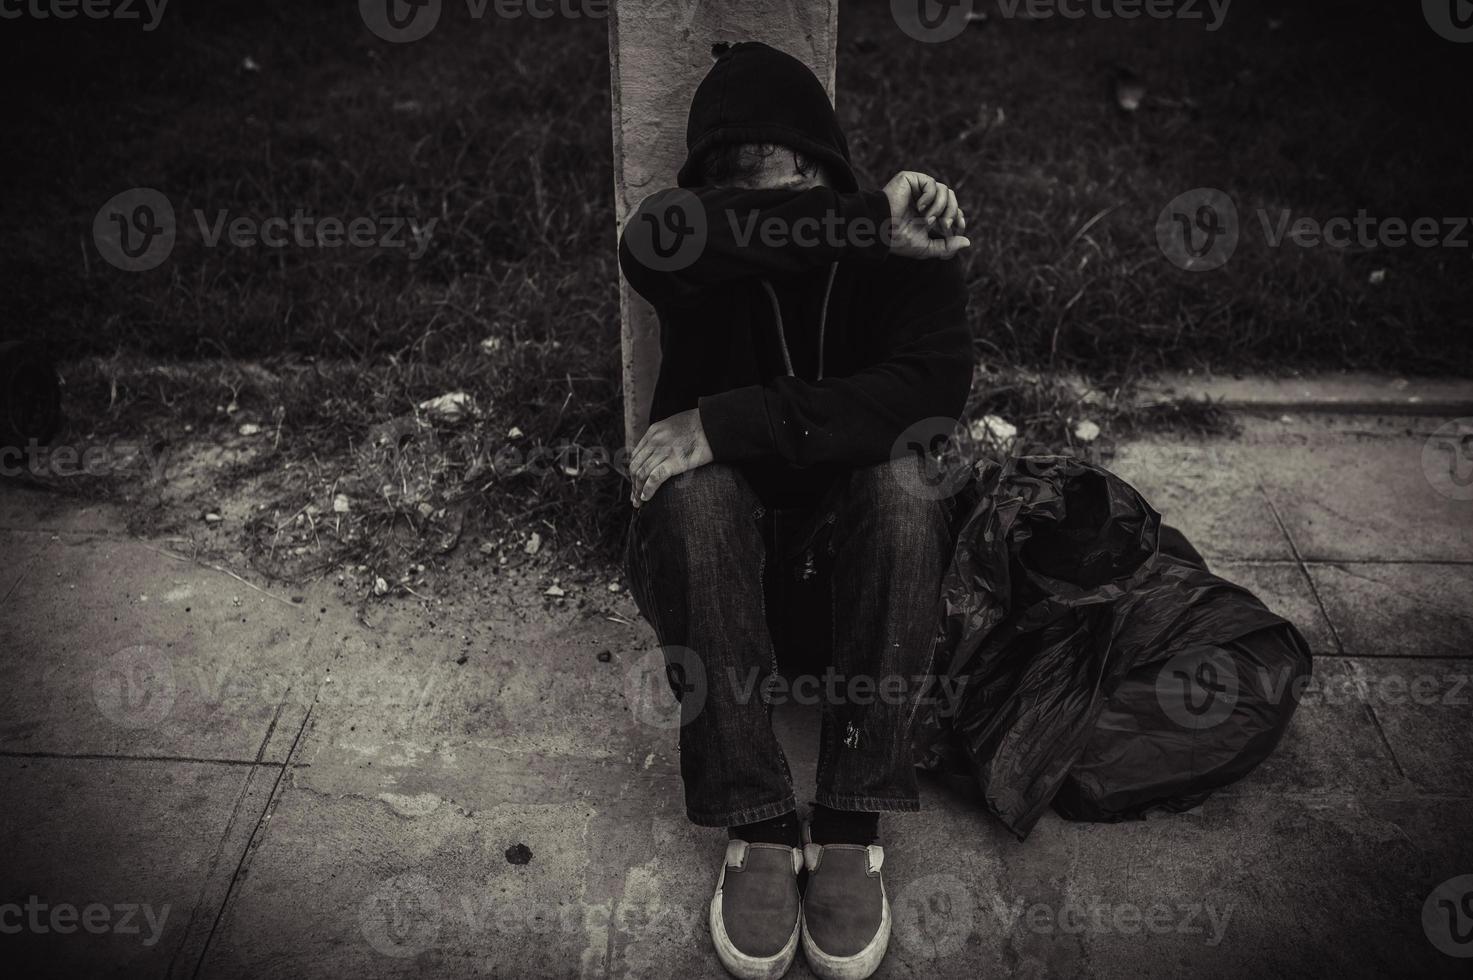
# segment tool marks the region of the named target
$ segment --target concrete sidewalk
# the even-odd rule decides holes
[[[44,972],[83,976],[718,976],[704,921],[722,840],[684,821],[674,739],[647,702],[653,638],[624,593],[589,581],[558,605],[471,554],[431,583],[433,599],[354,606],[335,583],[261,588],[176,555],[177,542],[130,539],[119,514],[11,488],[1,491],[0,652],[0,906],[0,962],[32,954]],[[1050,815],[1020,844],[969,803],[928,784],[923,813],[889,821],[887,875],[897,922],[883,976],[1046,976],[1469,975],[1473,941],[1467,937],[1473,873],[1473,500],[1473,489],[1448,480],[1435,417],[1245,417],[1242,437],[1204,442],[1162,438],[1127,445],[1111,464],[1193,540],[1220,573],[1252,588],[1302,628],[1317,654],[1316,681],[1277,754],[1250,777],[1189,813],[1123,825],[1072,824]],[[811,792],[816,715],[801,710],[780,715],[801,793]]]

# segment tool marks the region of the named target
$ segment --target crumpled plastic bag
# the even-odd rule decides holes
[[[917,765],[974,784],[987,808],[1022,839],[1051,805],[1065,818],[1106,821],[1137,818],[1154,809],[1178,811],[1198,805],[1214,790],[1243,776],[1271,753],[1292,717],[1297,692],[1312,669],[1309,649],[1299,631],[1246,590],[1209,572],[1200,557],[1129,484],[1102,468],[1066,456],[1027,456],[980,463],[966,495],[954,553],[942,586],[942,616],[932,663],[946,695],[924,703],[914,736]]]

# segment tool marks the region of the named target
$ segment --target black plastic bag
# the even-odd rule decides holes
[[[918,719],[917,765],[974,782],[987,808],[1023,838],[1051,804],[1066,818],[1092,820],[1135,819],[1151,809],[1185,810],[1249,771],[1272,752],[1293,714],[1296,693],[1311,669],[1309,651],[1300,633],[1246,590],[1210,573],[1198,554],[1127,483],[1102,468],[1069,457],[1033,456],[979,464],[942,591],[943,615],[933,663],[944,680]]]

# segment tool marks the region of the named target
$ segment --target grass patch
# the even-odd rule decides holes
[[[151,493],[158,527],[175,526],[221,496],[252,497],[238,541],[264,571],[290,576],[349,561],[389,569],[434,553],[471,526],[498,550],[519,554],[535,530],[547,552],[574,563],[610,554],[625,522],[621,480],[557,461],[559,446],[609,453],[622,443],[606,25],[600,18],[473,21],[452,1],[427,40],[391,46],[367,32],[352,4],[173,0],[158,31],[111,22],[6,22],[6,59],[32,82],[0,151],[13,186],[0,205],[7,229],[0,313],[6,336],[38,340],[63,361],[71,443],[123,437],[154,446],[237,445],[188,499]],[[923,45],[896,30],[885,3],[845,4],[840,17],[839,106],[862,176],[875,183],[902,167],[931,171],[959,188],[976,243],[965,261],[981,373],[972,412],[1006,416],[1028,440],[1069,448],[1081,418],[1117,435],[1154,426],[1224,428],[1210,407],[1127,410],[1131,380],[1157,368],[1284,371],[1344,367],[1463,375],[1473,369],[1469,249],[1271,248],[1255,215],[1467,216],[1468,102],[1433,94],[1460,90],[1459,49],[1430,32],[1414,5],[1393,13],[1375,2],[1236,3],[1218,32],[1182,21],[1022,20],[992,16],[952,42]],[[193,217],[291,215],[436,222],[422,258],[403,248],[282,249],[210,247]],[[179,215],[179,240],[163,267],[136,275],[103,264],[90,242],[93,215],[113,194],[136,185],[163,190]],[[1189,274],[1167,263],[1155,245],[1155,217],[1177,193],[1203,185],[1229,192],[1244,220],[1238,252],[1217,272]],[[417,404],[463,390],[478,408],[465,422],[427,426]],[[1148,96],[1139,112],[1122,112],[1109,84],[1124,67],[1142,79]],[[106,480],[65,484],[88,493],[130,492]],[[1095,383],[1088,399],[1058,378],[1078,375]],[[347,518],[331,510],[339,492],[351,500]],[[550,450],[552,465],[516,464]]]

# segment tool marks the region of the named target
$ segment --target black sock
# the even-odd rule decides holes
[[[801,846],[800,828],[795,811],[753,823],[734,826],[728,829],[729,839],[738,839],[753,843],[769,843],[797,847]]]
[[[878,840],[879,813],[837,810],[815,803],[811,823],[811,835],[815,844],[849,844],[866,845],[874,843]]]

